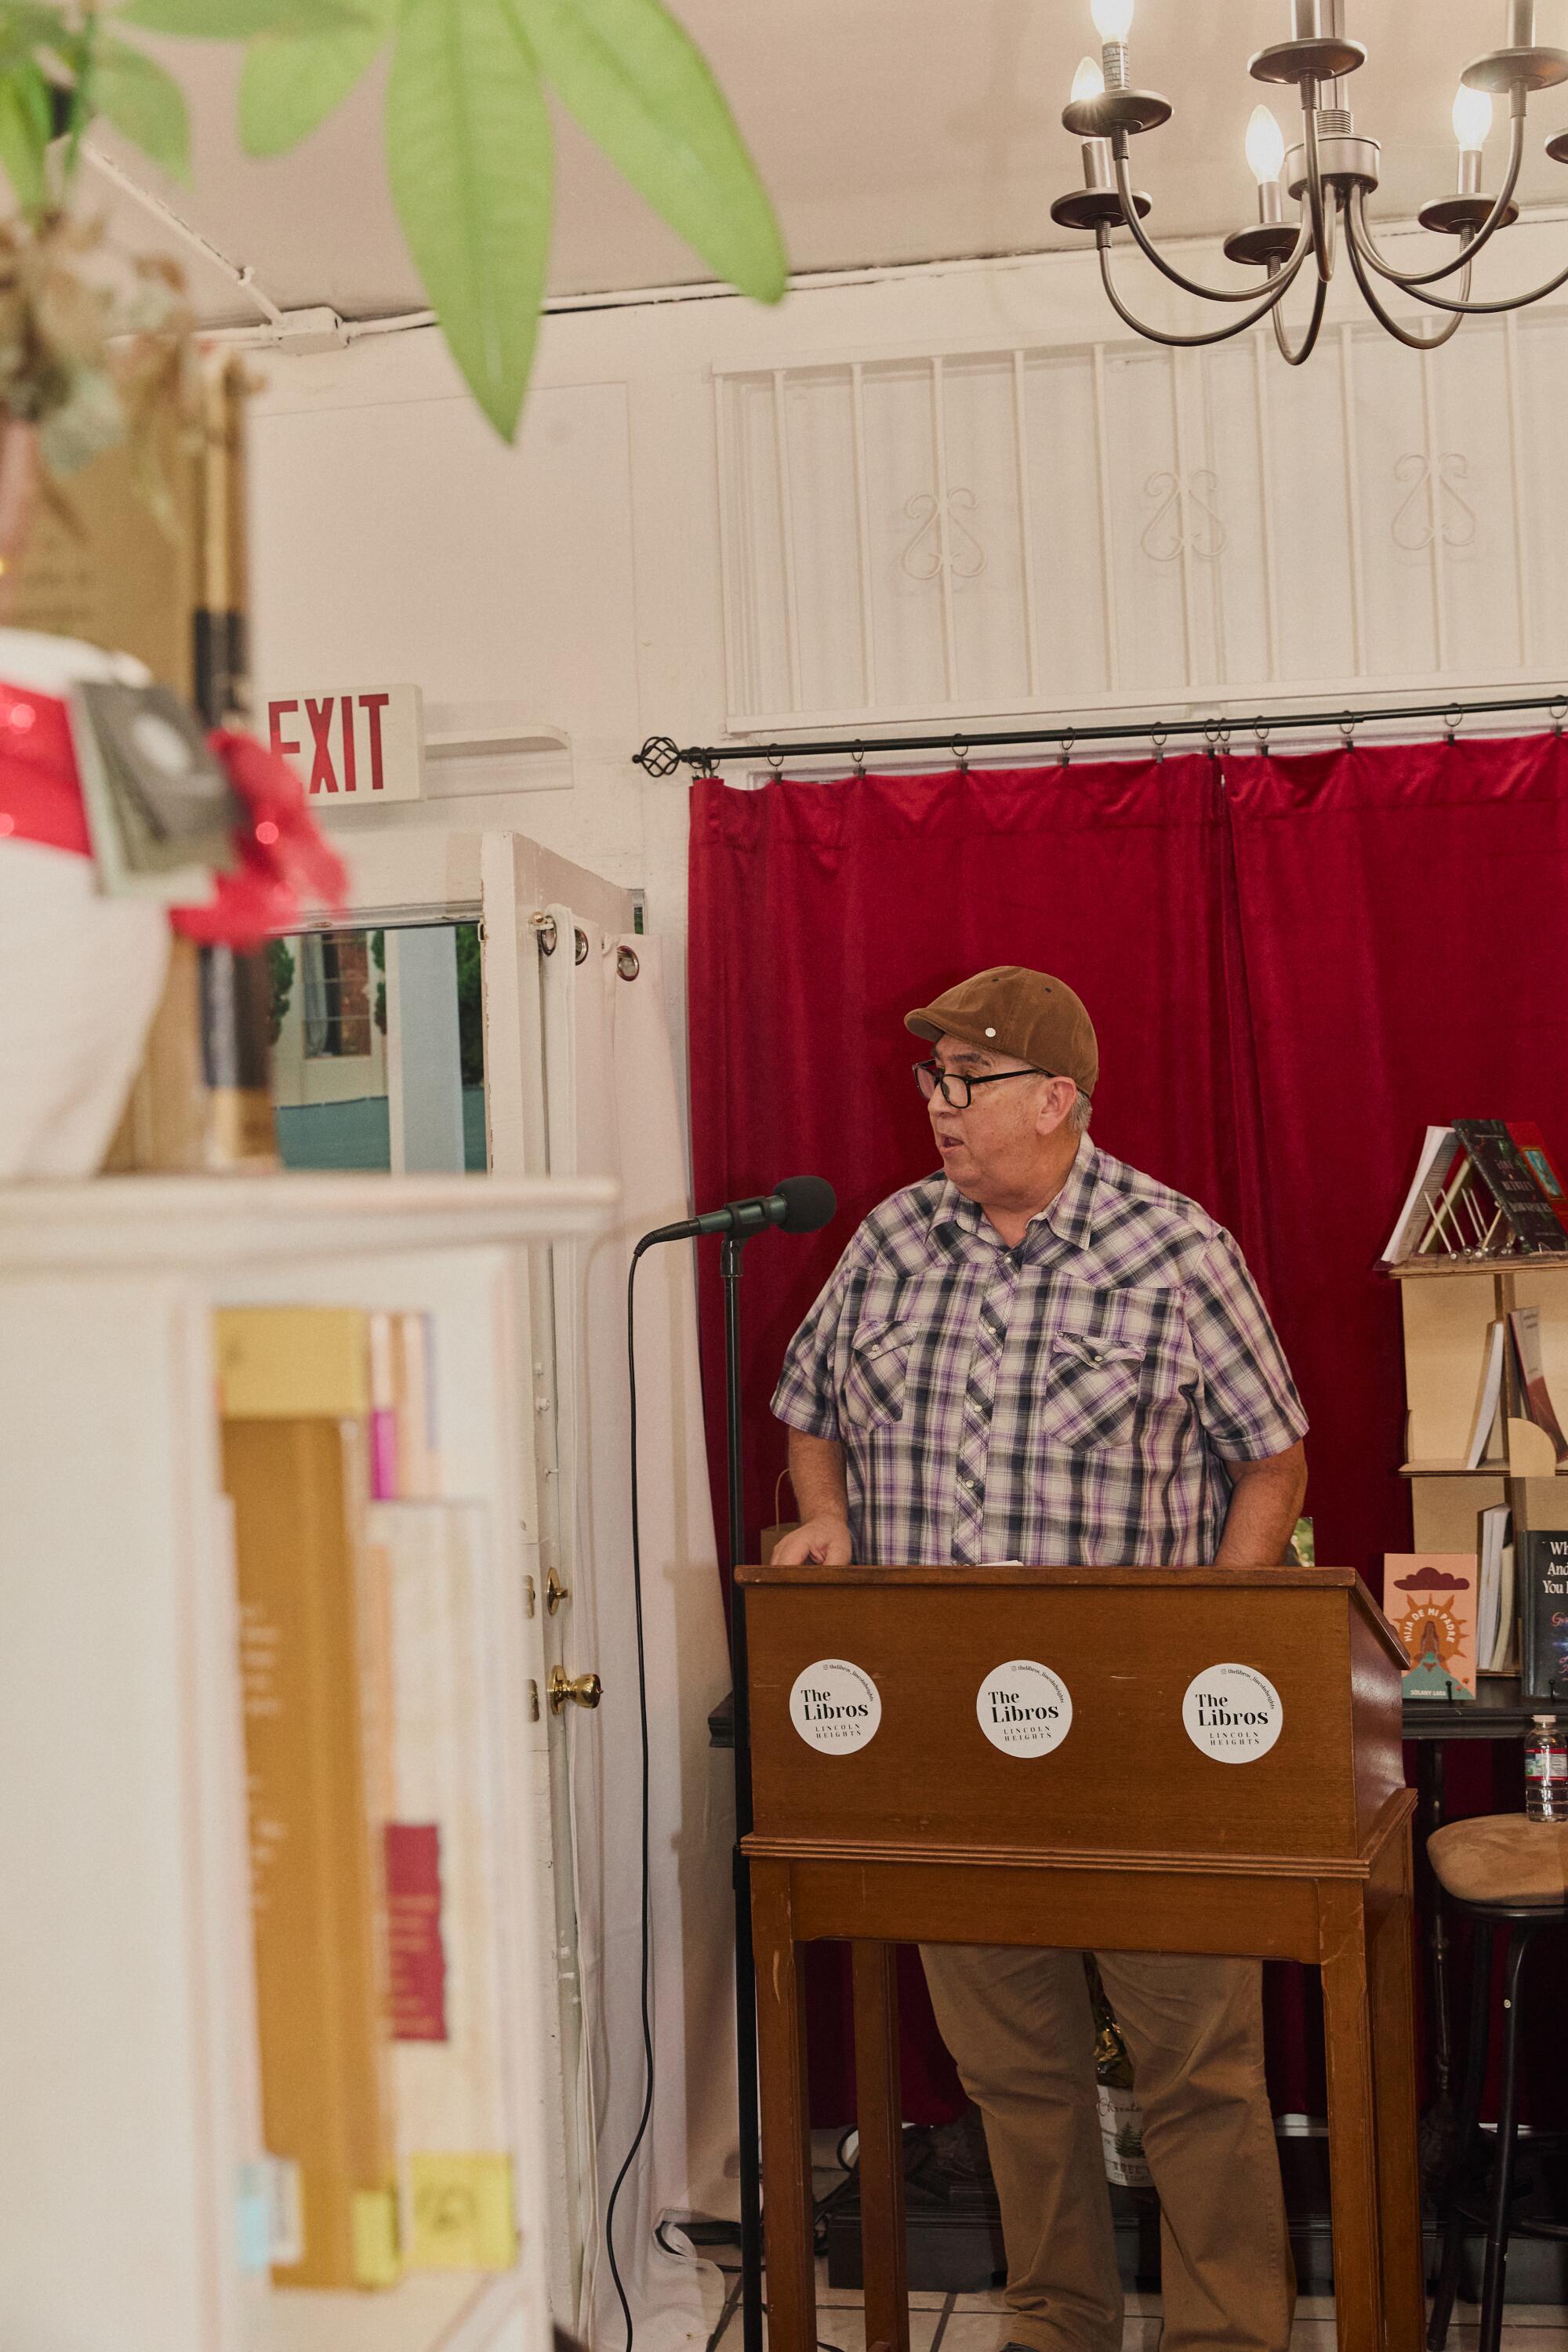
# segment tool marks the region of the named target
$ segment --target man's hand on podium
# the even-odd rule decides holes
[[[842,1519],[820,1517],[804,1522],[778,1541],[772,1555],[772,1564],[782,1566],[808,1564],[847,1567],[852,1560],[852,1545],[848,1525]]]
[[[774,1546],[773,1564],[847,1566],[852,1563],[853,1550],[847,1515],[847,1495],[843,1445],[837,1441],[815,1437],[792,1429],[789,1435],[788,1467],[801,1517],[799,1525]]]

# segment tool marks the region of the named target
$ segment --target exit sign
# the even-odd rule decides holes
[[[424,789],[423,703],[418,687],[406,686],[326,690],[268,697],[266,706],[270,747],[293,763],[312,799],[339,807],[420,799]]]

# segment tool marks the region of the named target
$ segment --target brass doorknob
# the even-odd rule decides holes
[[[587,1709],[598,1708],[602,1696],[602,1685],[599,1675],[593,1672],[574,1676],[570,1676],[561,1665],[557,1664],[551,1668],[548,1683],[548,1697],[552,1713],[560,1716],[568,1701]]]

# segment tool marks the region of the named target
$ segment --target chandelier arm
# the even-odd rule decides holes
[[[1278,347],[1286,362],[1294,367],[1301,365],[1310,355],[1318,340],[1325,311],[1328,280],[1320,277],[1316,283],[1310,317],[1300,344],[1293,349],[1289,341],[1283,320],[1282,306],[1276,305],[1271,313],[1271,322]]]
[[[1373,315],[1385,331],[1406,347],[1418,352],[1431,352],[1448,341],[1463,321],[1463,306],[1445,301],[1442,307],[1459,312],[1446,324],[1429,335],[1422,335],[1402,327],[1387,311],[1373,287],[1363,262],[1358,241],[1352,236],[1346,236],[1352,271],[1363,298]],[[1421,297],[1430,302],[1440,298]]]
[[[1489,215],[1457,258],[1429,271],[1405,273],[1395,268],[1381,256],[1364,216],[1364,189],[1358,184],[1354,192],[1363,257],[1380,276],[1412,292],[1438,282],[1465,268],[1502,224],[1519,179],[1523,155],[1524,116],[1517,113],[1510,118],[1510,153],[1504,182]]]
[[[1194,348],[1227,341],[1242,333],[1278,307],[1300,267],[1299,260],[1281,275],[1266,298],[1250,313],[1228,325],[1193,334],[1170,333],[1144,324],[1127,308],[1116,289],[1110,272],[1109,224],[1100,223],[1096,233],[1103,288],[1113,308],[1122,321],[1145,339],[1170,348]]]
[[[1488,300],[1456,299],[1410,288],[1416,299],[1431,307],[1466,315],[1499,315],[1532,305],[1568,284],[1568,267],[1531,291],[1520,295]],[[1363,246],[1366,236],[1361,192],[1357,191],[1357,203],[1347,226],[1347,236],[1352,247],[1352,263]],[[1473,257],[1473,245],[1464,257],[1465,267]],[[1460,282],[1468,294],[1468,276]]]
[[[1124,222],[1142,253],[1166,278],[1185,292],[1213,301],[1230,303],[1252,302],[1258,298],[1258,287],[1219,289],[1189,278],[1162,257],[1142,226],[1131,191],[1127,132],[1121,131],[1112,141],[1117,185]],[[1310,236],[1304,211],[1296,247],[1283,267],[1291,280],[1304,257]]]

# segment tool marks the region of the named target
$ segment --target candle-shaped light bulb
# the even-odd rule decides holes
[[[1102,43],[1125,44],[1128,39],[1133,14],[1133,0],[1092,0],[1091,13],[1094,25]]]
[[[1252,111],[1246,132],[1245,149],[1247,163],[1260,187],[1278,181],[1283,165],[1285,151],[1283,135],[1276,118],[1267,106],[1259,104]]]
[[[1453,129],[1461,152],[1479,152],[1483,148],[1490,129],[1493,116],[1493,101],[1489,92],[1460,84],[1451,110]]]
[[[1102,98],[1105,92],[1104,76],[1100,64],[1087,54],[1081,58],[1074,77],[1071,91],[1071,99],[1075,103]]]

